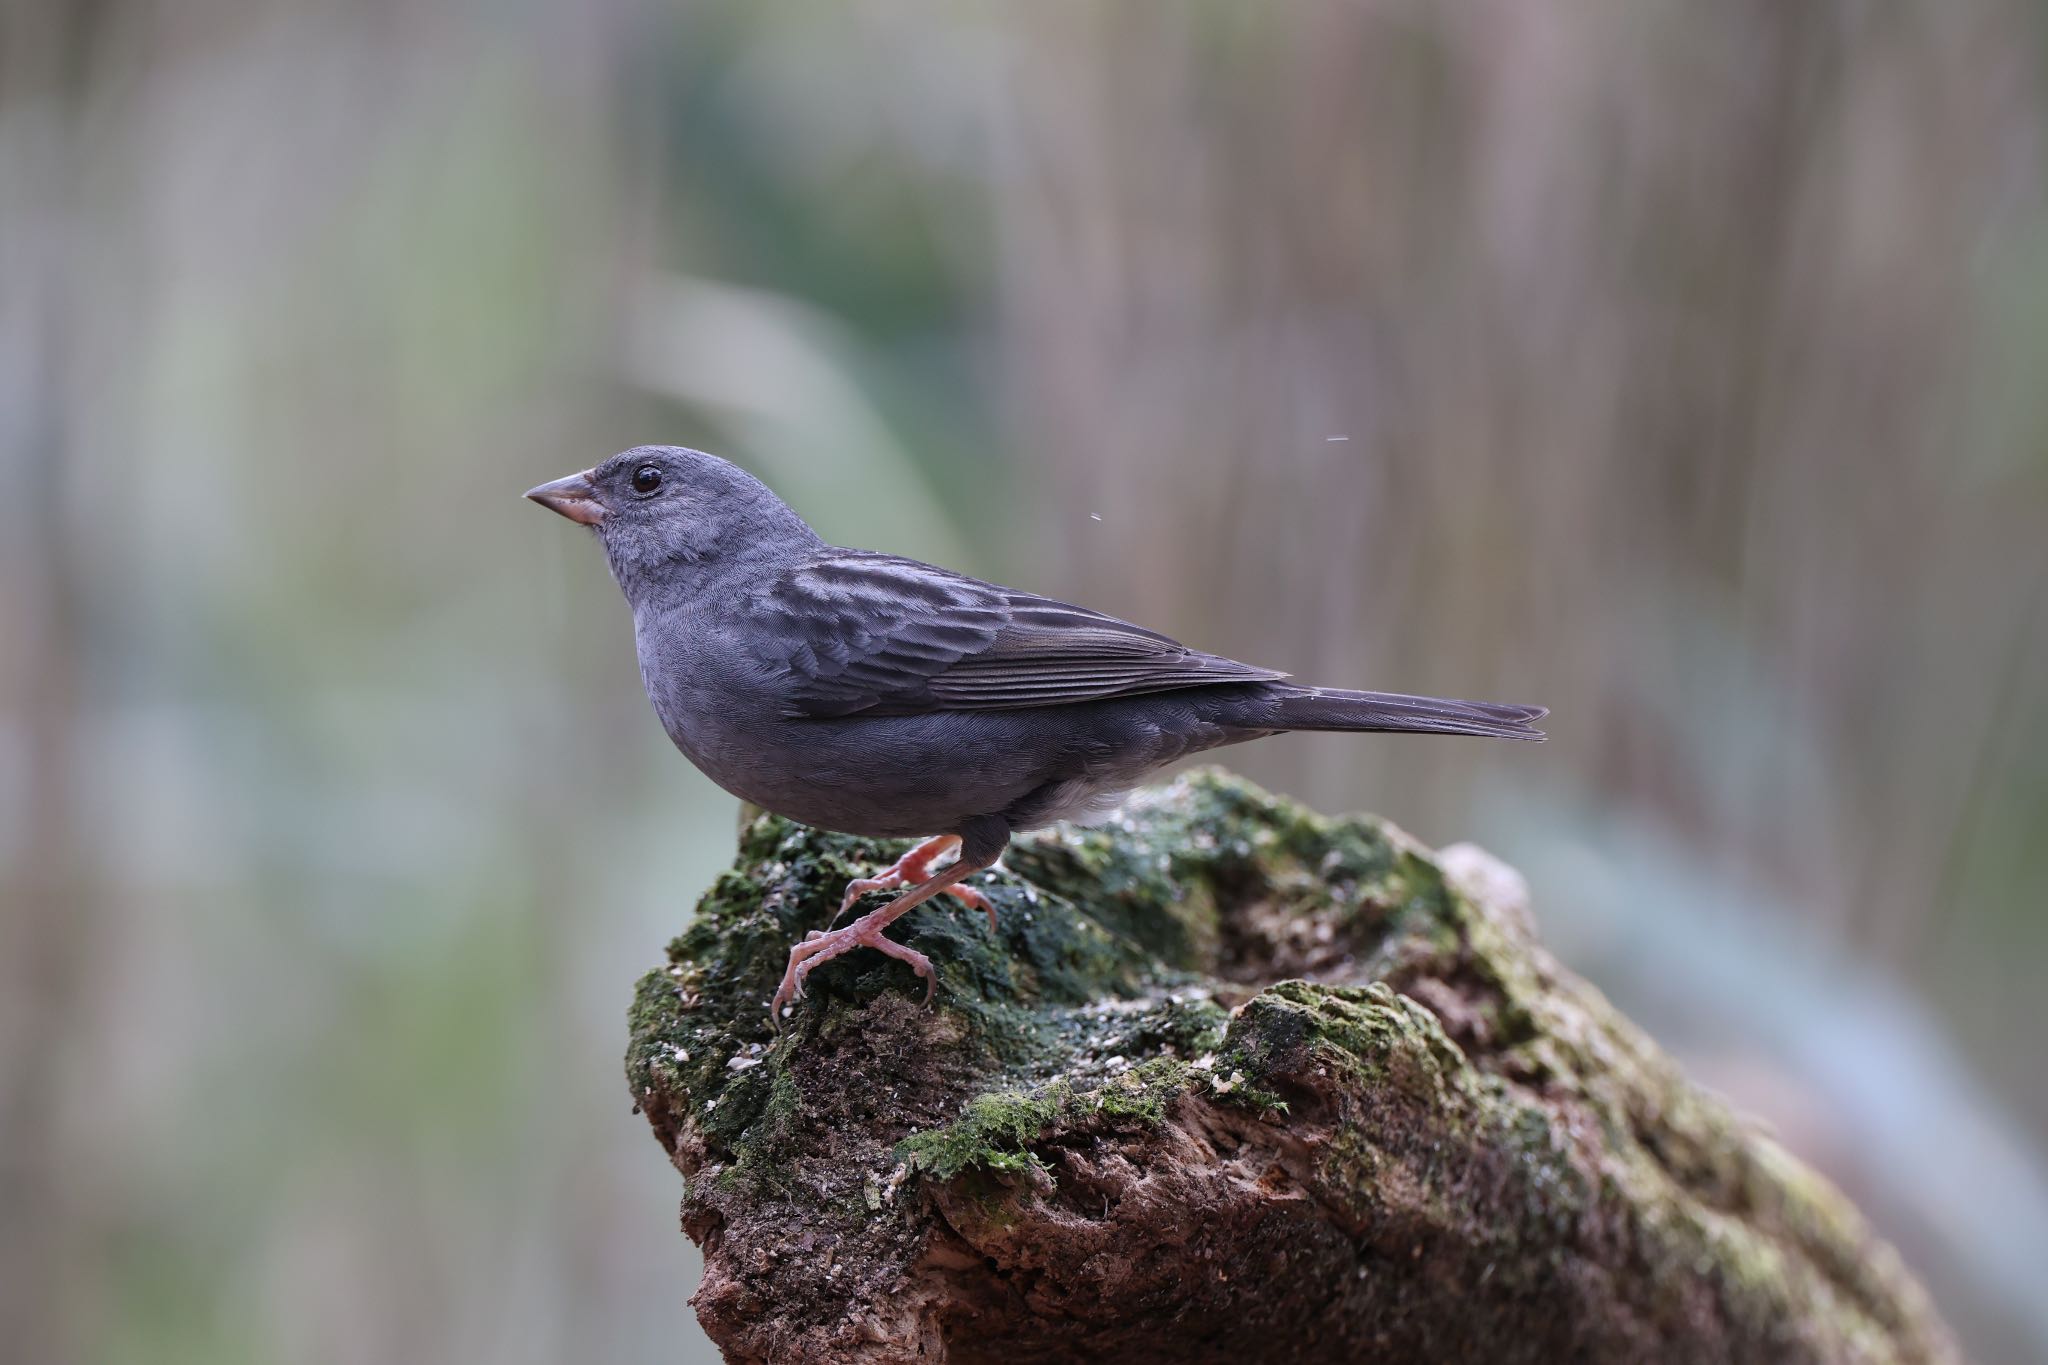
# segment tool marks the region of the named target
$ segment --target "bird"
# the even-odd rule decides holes
[[[1304,685],[1282,672],[1200,651],[1116,617],[901,556],[831,545],[762,481],[718,456],[682,447],[644,444],[523,495],[593,532],[630,607],[645,693],[673,745],[718,786],[744,801],[807,826],[862,837],[919,840],[893,864],[848,883],[835,925],[870,891],[901,893],[846,925],[813,931],[793,946],[768,1010],[777,1029],[817,967],[864,946],[909,964],[931,1000],[938,974],[927,956],[885,936],[887,925],[936,895],[947,894],[996,921],[994,905],[966,879],[995,865],[1013,834],[1107,813],[1151,772],[1198,752],[1290,731],[1414,732],[1541,741],[1545,708]]]

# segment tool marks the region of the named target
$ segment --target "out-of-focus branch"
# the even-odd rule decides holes
[[[68,1307],[81,1234],[63,1168],[67,1043],[86,1025],[83,976],[94,919],[80,865],[74,776],[78,768],[80,660],[75,549],[63,536],[62,480],[73,439],[67,380],[77,226],[72,147],[93,45],[116,4],[91,0],[74,6],[12,6],[0,15],[0,118],[11,130],[0,164],[15,190],[0,207],[0,258],[14,288],[0,316],[0,350],[21,360],[0,376],[0,470],[11,492],[0,518],[0,732],[19,736],[26,801],[18,828],[0,834],[17,852],[0,864],[0,1059],[0,1245],[0,1321],[7,1322],[10,1350],[23,1358],[65,1362],[77,1354]]]

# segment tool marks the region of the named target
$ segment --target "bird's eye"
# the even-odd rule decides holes
[[[663,485],[663,473],[656,465],[642,465],[634,472],[631,482],[635,492],[644,495],[649,495],[655,492]]]

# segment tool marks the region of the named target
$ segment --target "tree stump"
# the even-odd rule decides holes
[[[775,1037],[765,1007],[792,943],[833,915],[844,885],[902,851],[761,816],[744,829],[739,857],[635,995],[628,1069],[634,1100],[686,1181],[682,1226],[706,1254],[698,1316],[731,1362],[1466,1361],[1949,1361],[1955,1350],[1917,1285],[1835,1189],[1683,1076],[1644,1034],[1540,948],[1519,876],[1475,847],[1432,852],[1370,817],[1327,818],[1207,770],[1136,796],[1113,824],[1021,838],[979,886],[997,905],[998,928],[947,900],[912,911],[891,932],[932,957],[941,975],[933,1008],[904,964],[864,951],[821,967]]]

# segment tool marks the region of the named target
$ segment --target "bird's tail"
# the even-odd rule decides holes
[[[1494,737],[1541,742],[1546,736],[1531,724],[1549,713],[1546,707],[1487,703],[1419,696],[1327,688],[1305,688],[1280,695],[1273,713],[1277,727],[1286,730],[1416,732]]]

